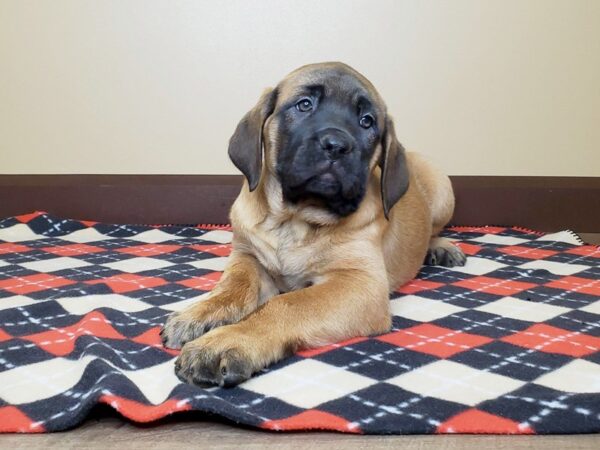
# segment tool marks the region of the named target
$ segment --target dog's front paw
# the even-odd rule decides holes
[[[190,317],[180,312],[176,312],[170,315],[160,331],[160,335],[164,346],[169,348],[178,349],[182,347],[185,343],[195,339],[204,333],[202,324]]]
[[[161,337],[164,345],[169,348],[181,348],[187,343],[201,336],[214,328],[224,325],[232,323],[239,320],[233,308],[226,308],[222,307],[211,299],[207,299],[193,305],[185,310],[171,314],[160,332]]]
[[[175,363],[175,371],[178,378],[185,382],[202,386],[211,385],[217,385],[225,387],[232,387],[248,379],[255,372],[263,368],[256,355],[256,346],[251,344],[251,339],[235,330],[235,325],[220,328],[184,345],[178,358]]]

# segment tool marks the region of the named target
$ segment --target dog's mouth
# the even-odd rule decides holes
[[[341,194],[343,181],[345,173],[343,169],[334,161],[320,161],[313,166],[305,169],[295,170],[290,174],[283,175],[281,182],[286,186],[286,193],[293,198],[296,194],[300,196],[305,195],[312,195],[325,198],[336,196]]]
[[[339,186],[339,183],[337,178],[331,171],[327,171],[313,178],[313,180],[314,180],[324,186]]]
[[[326,160],[322,160],[318,161],[312,161],[307,164],[295,164],[284,173],[280,174],[281,181],[288,185],[291,188],[295,189],[300,188],[311,182],[312,180],[325,179],[332,182],[337,179],[336,174],[333,172],[334,162]]]
[[[304,186],[307,193],[311,193],[326,198],[335,196],[340,194],[342,189],[342,184],[340,181],[341,176],[340,176],[339,171],[335,170],[332,162],[327,169],[308,179]]]
[[[336,161],[320,161],[307,170],[296,170],[292,173],[281,176],[284,198],[294,204],[300,203],[313,206],[323,207],[341,216],[346,216],[353,212],[357,209],[364,194],[364,183],[360,183],[360,176],[349,173]]]

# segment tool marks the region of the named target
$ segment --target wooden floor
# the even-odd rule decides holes
[[[525,449],[530,450],[596,450],[600,449],[600,435],[507,436],[437,435],[402,436],[361,436],[324,432],[279,433],[263,431],[242,427],[199,413],[188,413],[147,425],[134,424],[123,419],[116,413],[106,406],[98,406],[81,426],[67,432],[39,435],[0,435],[0,449],[65,448],[143,448],[147,450],[165,448],[191,448],[254,449],[261,450],[266,448],[315,449],[325,448],[360,449],[401,448],[405,450],[477,450],[490,449],[515,450]],[[600,233],[580,233],[581,238],[587,243],[600,245]]]
[[[579,233],[579,235],[584,242],[589,244],[600,245],[600,233]]]

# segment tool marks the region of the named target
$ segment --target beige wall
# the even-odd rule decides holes
[[[263,88],[301,64],[326,60],[346,61],[370,78],[383,94],[396,121],[400,138],[406,146],[429,155],[451,175],[539,175],[600,176],[600,0],[463,0],[441,1],[283,0],[237,1],[0,0],[0,173],[236,173],[226,156],[226,143],[239,118],[252,106]]]

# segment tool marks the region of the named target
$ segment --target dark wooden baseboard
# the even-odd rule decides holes
[[[465,176],[451,176],[457,199],[453,223],[480,225],[488,224],[507,225],[516,225],[544,231],[555,231],[563,229],[570,229],[580,232],[600,232],[600,177],[524,177],[502,176],[485,177]]]
[[[0,218],[40,210],[61,216],[117,223],[180,224],[203,223],[224,223],[228,221],[228,211],[241,186],[242,177],[237,175],[0,175]],[[600,232],[600,177],[520,177],[452,176],[452,180],[457,198],[457,204],[452,223],[463,225],[515,225],[545,231],[552,231],[568,228],[582,232]]]

